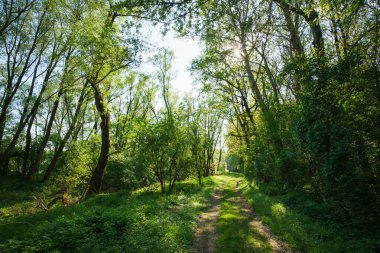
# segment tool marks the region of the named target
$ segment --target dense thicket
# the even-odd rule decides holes
[[[284,0],[266,1],[245,0],[241,1],[210,1],[198,12],[199,18],[188,32],[200,34],[205,46],[204,54],[194,62],[193,69],[204,83],[206,89],[223,97],[232,107],[228,132],[229,162],[231,169],[240,169],[247,177],[273,185],[276,192],[287,191],[309,192],[316,198],[330,206],[340,221],[350,222],[371,229],[379,224],[380,211],[379,144],[380,137],[379,76],[379,5],[373,1],[290,1]]]

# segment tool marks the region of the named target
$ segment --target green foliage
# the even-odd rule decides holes
[[[379,136],[376,127],[379,115],[379,101],[373,86],[369,84],[375,81],[373,75],[369,72],[377,71],[370,66],[363,64],[364,55],[353,53],[330,67],[317,68],[312,60],[309,64],[309,68],[317,70],[316,74],[311,71],[318,78],[305,83],[305,94],[302,100],[302,111],[299,121],[299,127],[300,139],[306,152],[310,154],[312,162],[309,166],[317,167],[313,173],[313,180],[321,197],[331,205],[335,207],[337,212],[343,217],[361,217],[361,226],[365,227],[370,226],[375,222],[379,222],[379,217],[376,213],[378,202],[376,195],[379,180],[376,175],[376,168],[379,155],[378,144]]]
[[[145,165],[143,158],[137,154],[133,157],[129,157],[123,153],[112,155],[107,165],[107,167],[102,186],[104,190],[114,190],[119,189],[128,190],[132,190],[152,184],[156,181],[151,171],[149,171]]]
[[[252,173],[257,180],[264,182],[270,182],[277,187],[279,192],[287,190],[297,189],[301,192],[305,185],[309,185],[314,196],[320,199],[331,207],[332,214],[342,220],[353,221],[346,223],[366,230],[375,228],[379,221],[377,193],[379,189],[376,168],[379,155],[378,144],[379,135],[376,129],[379,113],[379,101],[375,94],[374,87],[370,85],[374,80],[374,76],[368,71],[376,71],[371,67],[362,64],[364,56],[359,54],[352,54],[334,64],[327,66],[314,58],[296,62],[291,67],[298,66],[303,69],[305,74],[303,78],[303,93],[297,103],[289,103],[271,106],[271,113],[276,122],[270,121],[262,114],[257,119],[257,133],[253,139],[253,150],[251,159],[253,163]],[[282,145],[278,150],[274,131],[278,132]]]
[[[138,186],[138,181],[135,175],[133,168],[134,165],[132,159],[129,159],[122,154],[118,154],[111,157],[107,163],[106,172],[104,176],[102,185],[103,189],[106,189],[112,187],[116,189],[125,189],[129,190],[134,189]]]
[[[144,130],[144,133],[139,140],[139,151],[145,166],[150,169],[161,183],[162,191],[165,191],[165,184],[168,183],[169,192],[176,182],[184,179],[190,176],[192,167],[190,154],[185,128],[181,125],[182,123],[177,115],[163,115],[163,118],[158,122],[149,124]]]
[[[241,173],[244,172],[242,166],[243,164],[242,159],[239,155],[235,154],[230,154],[230,155],[226,157],[226,159],[227,167],[228,171],[233,172],[237,172]]]
[[[80,141],[76,142],[70,142],[68,145],[68,150],[63,153],[62,156],[57,165],[57,170],[53,174],[51,178],[47,183],[50,192],[57,191],[58,188],[61,191],[74,202],[80,198],[81,198],[87,186],[88,181],[90,177],[92,168],[96,159],[97,153],[95,151],[97,146],[93,143],[86,141]],[[50,196],[47,193],[46,199],[47,201],[54,196]]]

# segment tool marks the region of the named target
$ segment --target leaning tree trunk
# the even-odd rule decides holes
[[[106,165],[108,161],[108,158],[110,146],[110,114],[107,107],[106,103],[98,85],[96,84],[91,84],[92,89],[93,87],[96,108],[100,115],[101,120],[100,124],[101,134],[101,149],[97,164],[93,172],[90,180],[89,187],[86,193],[86,198],[94,194],[98,194],[100,192],[101,186],[102,181]]]

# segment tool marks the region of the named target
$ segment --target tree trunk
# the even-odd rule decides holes
[[[315,49],[318,56],[323,57],[325,56],[324,43],[322,29],[319,22],[318,12],[314,10],[312,10],[306,20],[307,21],[312,32],[313,38],[313,45]]]
[[[268,111],[268,108],[264,101],[263,97],[260,91],[257,83],[253,75],[251,65],[249,61],[249,57],[247,49],[244,41],[243,40],[241,41],[244,60],[244,64],[245,68],[251,88],[252,91],[255,96],[259,106],[263,112],[266,111],[264,112]]]
[[[26,178],[28,173],[28,171],[29,165],[28,167],[30,155],[31,149],[31,143],[32,139],[31,134],[32,129],[34,120],[35,119],[35,115],[33,115],[29,121],[26,134],[26,141],[23,160],[22,174],[24,178]]]
[[[108,158],[110,146],[110,114],[107,107],[106,103],[98,85],[99,84],[91,84],[92,89],[93,87],[96,108],[100,115],[101,120],[100,124],[101,134],[101,149],[97,164],[94,170],[93,170],[91,178],[89,183],[89,187],[86,193],[86,198],[94,194],[98,194],[101,189],[101,185],[106,165],[108,161]]]
[[[292,19],[291,13],[289,9],[286,5],[282,5],[280,6],[283,11],[287,27],[289,31],[290,37],[290,43],[292,47],[293,51],[296,55],[303,55],[304,53],[304,51],[299,34],[299,33]],[[297,15],[299,14],[294,14]]]
[[[314,9],[310,9],[312,10],[308,14],[299,8],[299,7],[291,5],[287,3],[283,0],[275,0],[283,10],[287,9],[295,13],[300,15],[305,19],[309,26],[312,34],[313,39],[312,43],[317,55],[323,59],[325,55],[324,42],[322,31],[319,20],[319,16],[318,12]]]
[[[202,185],[202,174],[200,169],[197,169],[197,173],[198,181],[199,185]]]
[[[0,144],[2,143],[5,127],[6,122],[7,110],[11,101],[11,99],[7,97],[5,99],[3,104],[2,105],[2,109],[0,115]]]

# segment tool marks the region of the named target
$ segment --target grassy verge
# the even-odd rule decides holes
[[[220,216],[217,222],[217,248],[218,252],[230,253],[243,252],[272,252],[269,244],[265,238],[255,231],[253,229],[249,224],[251,217],[247,215],[247,213],[242,210],[243,206],[239,201],[240,197],[235,190],[235,185],[238,180],[235,174],[233,179],[232,177],[222,193],[221,202]]]
[[[142,189],[129,194],[121,192],[96,196],[80,204],[69,207],[58,207],[48,211],[35,214],[0,219],[0,252],[185,252],[189,247],[196,224],[197,218],[203,207],[205,202],[213,193],[223,177],[217,176],[204,179],[202,187],[198,186],[195,179],[179,183],[172,194],[168,195],[161,194],[158,189]]]
[[[280,238],[286,241],[295,251],[315,253],[320,252],[338,253],[349,252],[363,253],[376,252],[376,247],[379,247],[379,241],[375,234],[364,234],[336,221],[328,215],[329,212],[323,206],[299,194],[292,192],[280,195],[270,195],[269,185],[250,184],[245,180],[241,187],[244,195],[265,224],[268,225],[272,232]]]

